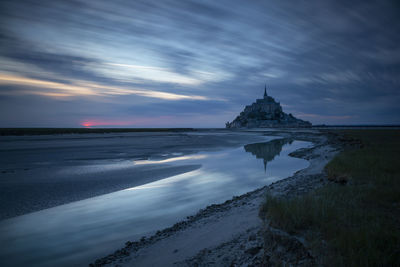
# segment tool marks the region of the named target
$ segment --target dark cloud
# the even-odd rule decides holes
[[[106,85],[156,90],[178,94],[207,96],[210,100],[204,101],[182,100],[178,101],[156,100],[133,96],[93,97],[98,117],[119,117],[135,115],[150,116],[194,116],[202,126],[222,126],[246,105],[262,94],[263,84],[267,81],[269,92],[291,112],[317,123],[399,123],[400,48],[398,48],[400,27],[400,7],[397,1],[292,1],[147,1],[2,1],[0,5],[1,24],[0,29],[2,71],[49,80],[65,79],[66,83],[82,80]],[[68,115],[66,120],[72,123],[94,111],[78,109],[77,113]],[[215,116],[221,119],[220,124],[214,122],[208,125],[201,117]],[[69,108],[82,103],[76,98],[70,100]],[[21,114],[30,112],[31,104],[21,108]],[[30,99],[37,102],[43,98],[36,96]],[[12,96],[14,102],[22,96]]]

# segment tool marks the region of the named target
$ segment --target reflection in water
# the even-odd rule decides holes
[[[250,144],[244,146],[245,151],[250,153],[256,156],[256,158],[263,159],[264,165],[264,170],[266,173],[267,162],[271,161],[278,155],[280,155],[282,148],[285,144],[292,144],[293,140],[291,139],[284,138],[282,139],[276,139],[269,142],[258,143]]]
[[[289,153],[297,149],[308,146],[309,142],[294,141],[291,145],[289,140],[280,139],[265,143],[248,145],[244,148],[237,148],[185,156],[172,157],[171,161],[159,160],[156,164],[155,159],[148,160],[150,167],[164,166],[201,165],[199,169],[170,177],[128,189],[87,199],[5,220],[0,221],[0,244],[8,244],[0,249],[0,266],[86,266],[90,262],[119,248],[128,240],[136,240],[145,235],[151,235],[157,230],[168,227],[212,203],[221,203],[235,195],[240,195],[289,176],[299,169],[307,167],[308,163],[302,159],[288,157]],[[252,154],[268,163],[268,174],[264,171]],[[112,167],[107,174],[112,177],[114,169]],[[128,160],[134,169],[140,167]]]

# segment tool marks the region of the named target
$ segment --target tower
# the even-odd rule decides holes
[[[265,99],[267,96],[266,87],[266,83],[265,85],[264,96]]]

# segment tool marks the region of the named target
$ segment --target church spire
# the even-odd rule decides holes
[[[267,97],[266,87],[266,83],[265,85],[264,96],[264,98]]]

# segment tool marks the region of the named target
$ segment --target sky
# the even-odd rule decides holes
[[[201,1],[171,0],[84,0],[55,1],[51,0],[1,0],[0,5],[0,127],[224,127],[226,121],[231,121],[249,104],[262,97],[265,83],[268,93],[281,103],[284,111],[316,124],[400,124],[400,1],[286,0],[266,1],[205,0]]]

